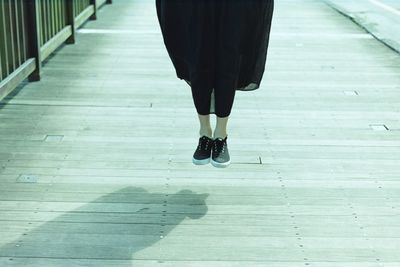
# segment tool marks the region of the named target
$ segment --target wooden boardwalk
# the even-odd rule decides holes
[[[294,267],[304,266],[325,267],[400,267],[400,56],[379,42],[322,2],[315,0],[277,0],[266,72],[260,89],[250,92],[238,92],[228,126],[229,146],[232,162],[228,169],[192,165],[191,158],[198,141],[198,123],[189,86],[177,78],[164,46],[156,17],[154,1],[114,0],[114,4],[100,11],[101,20],[88,22],[79,32],[77,45],[61,47],[45,64],[42,82],[25,84],[0,103],[0,266],[82,266],[189,267]]]

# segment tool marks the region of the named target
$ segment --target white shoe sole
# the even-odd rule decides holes
[[[201,160],[198,160],[193,157],[192,158],[192,162],[196,165],[205,165],[209,163],[210,163],[210,158],[205,159]]]
[[[231,161],[230,160],[226,162],[223,163],[217,162],[211,159],[211,164],[215,167],[220,168],[224,168],[229,166]]]

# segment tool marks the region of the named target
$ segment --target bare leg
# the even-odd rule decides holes
[[[202,115],[198,114],[200,124],[200,128],[199,132],[200,136],[206,135],[207,136],[211,138],[212,138],[212,130],[210,122],[210,115]]]
[[[227,125],[229,117],[230,116],[224,117],[220,117],[216,116],[217,120],[216,127],[214,131],[214,138],[218,138],[219,137],[223,139],[227,136]]]

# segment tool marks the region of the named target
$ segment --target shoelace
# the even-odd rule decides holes
[[[205,150],[207,150],[210,142],[210,139],[206,138],[207,137],[203,137],[201,138],[206,139],[206,143]],[[198,149],[201,149],[201,144],[204,142],[200,141],[198,145]]]
[[[214,152],[218,152],[216,151],[221,150],[221,153],[225,152],[224,151],[225,146],[225,142],[219,139],[216,139],[215,142]],[[222,151],[221,149],[222,146]]]

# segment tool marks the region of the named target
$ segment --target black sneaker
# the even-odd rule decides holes
[[[228,149],[227,144],[227,135],[224,139],[220,138],[218,138],[214,139],[213,147],[212,151],[211,164],[215,167],[223,168],[229,166],[230,162],[230,158]]]
[[[200,136],[197,148],[193,155],[192,162],[196,165],[204,165],[209,163],[210,162],[211,152],[213,144],[213,139],[205,135],[201,137]]]

